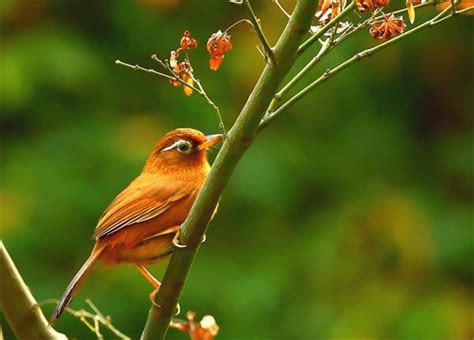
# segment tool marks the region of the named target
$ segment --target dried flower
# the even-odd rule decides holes
[[[340,14],[341,8],[344,8],[346,0],[320,0],[318,10],[315,15],[319,23],[315,25],[310,26],[310,31],[314,34],[318,32],[335,17]],[[336,29],[336,33],[342,33],[352,25],[348,22],[339,22]],[[325,33],[326,36],[331,36],[333,33],[333,28]]]
[[[383,20],[377,21],[373,23],[371,27],[369,32],[373,37],[381,42],[386,41],[401,34],[404,30],[406,26],[404,22],[402,17],[396,17],[392,14],[385,15]]]
[[[209,39],[207,43],[207,48],[210,54],[210,69],[214,71],[218,69],[220,65],[223,60],[225,53],[232,49],[231,36],[226,33],[219,31],[213,34]]]
[[[374,3],[375,1],[375,6],[376,8],[380,8],[388,6],[390,2],[390,0],[375,0]]]
[[[184,50],[190,50],[196,48],[198,44],[196,39],[192,38],[191,39],[191,34],[189,31],[185,31],[180,41],[181,48]]]
[[[187,322],[183,320],[171,321],[170,326],[183,332],[187,332],[192,340],[212,340],[218,334],[219,328],[214,318],[210,315],[205,315],[199,323],[195,321],[195,313],[190,311],[186,313],[188,321]]]
[[[192,86],[193,86],[194,82],[192,75],[192,71],[191,66],[186,62],[184,61],[178,64],[177,64],[173,67],[172,68],[174,75],[180,79],[184,82]],[[172,85],[176,87],[183,85],[181,81],[175,79],[171,79],[169,80]],[[187,86],[184,86],[183,89],[184,93],[188,96],[189,96],[193,93],[193,89]],[[170,64],[171,66],[171,61]]]
[[[385,7],[389,5],[390,0],[356,0],[356,6],[359,12],[362,13],[369,12],[373,12],[375,9]]]
[[[170,58],[169,63],[170,67],[174,69],[178,64],[177,58],[178,56],[179,55],[175,52],[177,51],[171,51],[170,54]]]
[[[323,26],[330,22],[332,19],[340,13],[340,4],[341,6],[340,0],[320,0],[318,10],[315,15],[318,19],[320,26]]]

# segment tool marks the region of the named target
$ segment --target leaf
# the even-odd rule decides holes
[[[407,11],[409,20],[411,24],[413,24],[415,20],[415,9],[412,0],[406,0]]]

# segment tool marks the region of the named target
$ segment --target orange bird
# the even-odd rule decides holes
[[[173,244],[181,225],[185,220],[196,197],[210,169],[207,159],[207,149],[222,140],[223,136],[219,134],[206,136],[199,131],[187,128],[173,130],[166,134],[156,145],[146,162],[141,174],[112,201],[99,220],[94,233],[96,243],[89,257],[71,281],[53,313],[50,324],[57,320],[76,294],[95,262],[100,259],[107,265],[116,265],[122,263],[128,263],[136,266],[139,271],[157,290],[161,283],[149,273],[145,265],[157,262],[169,256],[173,250]]]

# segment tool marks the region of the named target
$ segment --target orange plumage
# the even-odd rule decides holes
[[[95,262],[100,260],[109,265],[128,263],[135,265],[144,276],[157,288],[161,284],[145,269],[144,265],[154,263],[170,255],[173,250],[173,240],[187,216],[192,205],[209,171],[210,166],[207,160],[207,149],[222,140],[222,135],[206,136],[195,129],[176,129],[166,134],[157,144],[147,160],[141,174],[112,201],[99,220],[94,233],[96,243],[90,256],[70,283],[52,315],[51,322],[57,320],[75,295]]]

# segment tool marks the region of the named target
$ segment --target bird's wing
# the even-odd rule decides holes
[[[186,185],[175,180],[166,180],[154,181],[147,175],[140,175],[137,179],[132,182],[128,187],[121,192],[107,208],[99,220],[94,233],[94,238],[99,238],[110,235],[128,226],[155,218],[168,210],[178,201],[185,198],[191,194],[190,190],[186,190]]]

